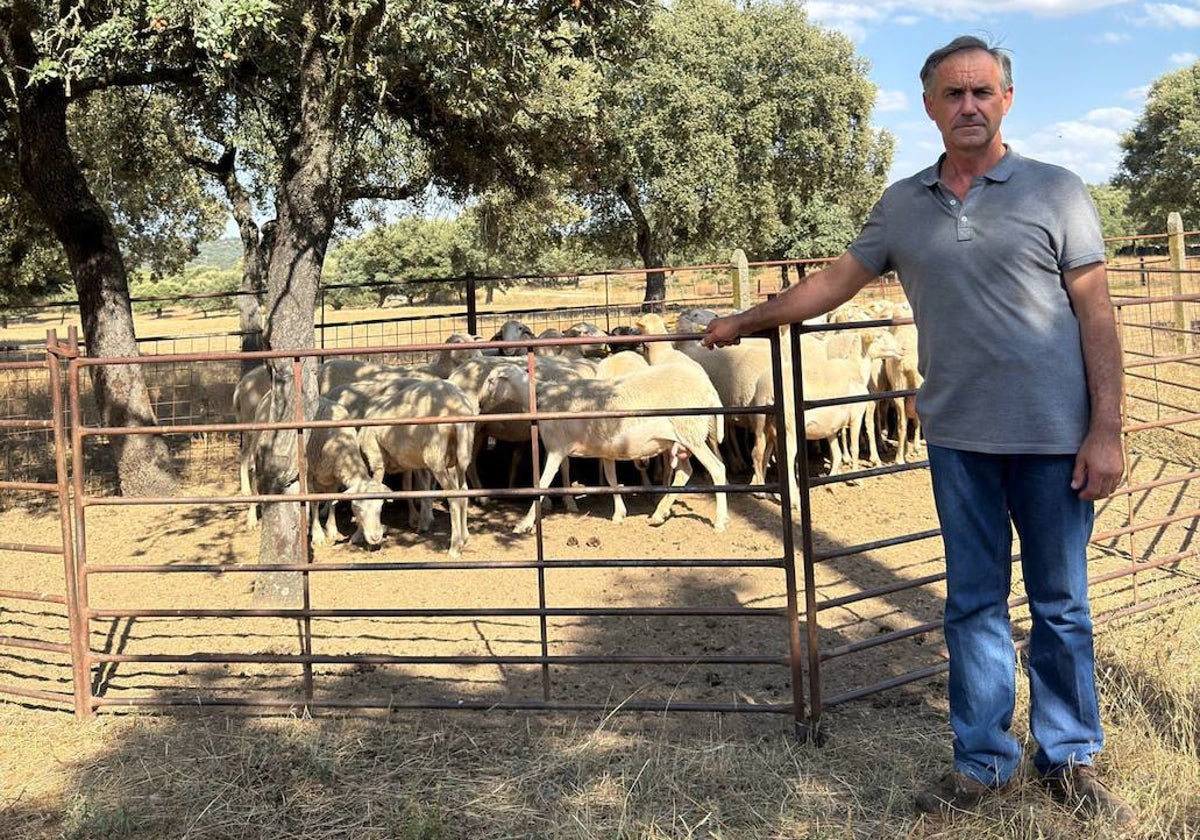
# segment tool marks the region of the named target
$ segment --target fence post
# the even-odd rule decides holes
[[[1180,298],[1183,294],[1183,274],[1186,264],[1182,219],[1180,213],[1174,211],[1168,214],[1167,226],[1172,285],[1171,294],[1177,298],[1174,304],[1177,351],[1181,354],[1187,352],[1187,336],[1190,331],[1190,325],[1185,322],[1185,311],[1184,302]]]
[[[732,289],[732,301],[735,309],[742,309],[748,307],[750,294],[749,285],[749,271],[748,262],[745,252],[739,248],[733,252],[731,259],[732,266],[730,270]]]
[[[466,308],[467,332],[472,335],[478,335],[478,315],[477,302],[478,284],[473,271],[468,270],[465,275],[466,286],[465,290]]]

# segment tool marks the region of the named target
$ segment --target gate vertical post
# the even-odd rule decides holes
[[[815,554],[812,537],[812,515],[807,448],[803,434],[804,422],[803,360],[801,351],[800,330],[796,324],[787,328],[793,363],[791,372],[794,390],[796,424],[797,470],[800,498],[801,524],[801,544],[803,560],[805,619],[809,679],[810,709],[807,736],[819,745],[823,739],[819,729],[822,712],[821,668],[818,611],[815,587]]]
[[[803,669],[803,648],[799,623],[798,592],[798,577],[796,571],[796,557],[793,527],[791,482],[787,479],[785,471],[792,462],[791,442],[786,432],[776,437],[779,490],[781,504],[783,561],[785,576],[789,655],[789,668],[791,677],[794,731],[798,739],[805,741],[811,738],[810,719],[806,711]],[[786,429],[784,374],[781,331],[772,331],[770,335],[772,378],[774,393],[778,396],[773,402],[776,427]]]
[[[84,484],[83,419],[79,380],[82,368],[78,352],[78,339],[75,328],[71,327],[68,334],[68,357],[67,382],[69,409],[62,411],[60,395],[56,407],[56,423],[65,436],[68,431],[62,427],[64,413],[68,416],[71,460],[69,473],[71,490],[70,499],[72,534],[69,551],[72,556],[69,562],[65,561],[68,579],[68,605],[76,718],[89,718],[93,716],[89,635],[86,530],[84,507],[85,488]],[[56,430],[56,470],[60,470],[63,482],[67,480],[67,465],[65,451],[58,439]],[[51,367],[52,382],[58,378]]]
[[[479,335],[478,330],[477,296],[478,290],[477,280],[473,271],[467,271],[465,277],[466,316],[467,324],[467,332],[471,335]]]
[[[1187,346],[1189,326],[1186,321],[1184,302],[1180,299],[1183,294],[1183,274],[1186,267],[1186,256],[1184,244],[1183,227],[1180,213],[1174,211],[1168,214],[1167,224],[1169,256],[1172,286],[1171,294],[1176,298],[1174,306],[1177,352],[1181,354],[1188,352]]]
[[[72,670],[74,713],[77,718],[89,718],[93,713],[90,701],[89,668],[85,656],[87,640],[86,600],[81,600],[77,580],[70,506],[69,473],[66,456],[67,436],[64,420],[64,402],[62,392],[60,354],[69,355],[71,350],[59,344],[55,330],[47,332],[46,359],[50,390],[58,506],[63,549],[64,573]]]
[[[302,684],[306,701],[310,706],[314,696],[313,665],[311,659],[313,651],[312,642],[310,576],[309,571],[301,571],[302,616],[300,622],[301,649],[304,659],[302,666]],[[313,520],[314,504],[319,514],[319,502],[306,500],[300,504],[300,563],[309,564],[313,562],[310,524]],[[295,430],[296,442],[299,492],[302,497],[309,493],[307,455],[306,448],[311,429],[301,427]],[[303,375],[304,357],[297,356],[292,359],[295,402],[294,420],[301,424],[306,423]]]

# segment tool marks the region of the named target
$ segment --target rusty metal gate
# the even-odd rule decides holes
[[[790,716],[801,736],[814,735],[825,708],[935,676],[947,667],[939,644],[940,543],[936,526],[875,534],[888,522],[838,522],[838,507],[858,483],[897,482],[926,466],[921,462],[854,471],[834,477],[810,476],[806,446],[799,446],[799,522],[793,523],[789,482],[674,488],[688,498],[722,489],[738,499],[774,492],[781,502],[753,548],[715,538],[703,554],[666,556],[632,536],[625,557],[605,550],[587,552],[573,534],[547,535],[539,506],[532,556],[429,557],[412,541],[382,561],[301,557],[265,566],[227,548],[164,561],[135,545],[113,546],[91,530],[91,517],[114,515],[148,521],[165,508],[184,523],[222,522],[252,503],[315,503],[351,498],[345,494],[236,495],[225,490],[166,498],[126,498],[90,481],[88,452],[108,438],[147,431],[88,424],[82,400],[87,367],[119,363],[202,374],[209,365],[227,379],[243,359],[291,358],[298,372],[302,355],[325,358],[350,352],[332,349],[300,354],[183,354],[100,360],[81,357],[73,340],[63,343],[50,336],[43,360],[4,365],[2,372],[43,372],[50,416],[18,418],[6,411],[0,430],[35,430],[52,438],[54,480],[5,480],[0,490],[53,498],[62,540],[42,543],[0,542],[0,554],[61,558],[60,590],[4,588],[0,653],[17,662],[26,651],[56,659],[0,682],[0,694],[72,709],[79,716],[120,708],[188,706],[248,707],[273,710],[402,708],[675,711],[764,713]],[[1129,340],[1141,312],[1150,331],[1156,299],[1119,301],[1130,377],[1140,377],[1125,415],[1129,484],[1104,505],[1093,542],[1093,590],[1101,622],[1195,594],[1191,533],[1198,511],[1194,492],[1200,471],[1178,468],[1186,459],[1145,454],[1129,443],[1142,433],[1190,444],[1200,411],[1190,379],[1197,356]],[[402,501],[459,496],[530,502],[571,496],[609,498],[617,491],[597,484],[570,488],[391,492],[386,498]],[[557,584],[570,574],[626,585],[657,603],[564,603]],[[173,439],[205,441],[257,430],[320,428],[299,416],[291,423],[163,423],[153,431]],[[240,581],[271,575],[298,575],[301,602],[284,607],[254,602]],[[769,334],[775,394],[786,393],[787,357],[801,358],[800,329],[786,341]],[[717,574],[774,580],[769,597],[751,603]],[[364,603],[324,603],[321,579],[349,579]],[[127,604],[120,580],[153,581],[162,604]],[[884,559],[890,551],[920,544],[929,555],[899,572]],[[436,351],[437,344],[353,348],[356,357]],[[707,630],[737,623],[740,646],[708,647]],[[537,463],[537,420],[555,419],[531,404],[529,412],[487,418],[534,421],[531,454]],[[484,627],[474,641],[462,635],[418,647],[447,627]],[[789,371],[798,404],[811,409],[838,401],[804,401],[799,364]],[[449,581],[471,581],[463,601],[437,597]],[[237,606],[201,604],[200,587],[197,580]],[[785,428],[785,400],[760,409]],[[588,637],[582,628],[602,621],[623,629]],[[706,604],[683,596],[682,579],[698,594],[718,594]],[[1022,633],[1022,596],[1012,599],[1017,634]],[[779,436],[778,463],[789,463],[786,435]],[[650,499],[670,491],[662,486],[637,488]],[[697,409],[695,413],[732,415],[733,409]],[[406,592],[407,580],[436,591]],[[396,673],[388,683],[372,681],[383,670]],[[35,612],[50,616],[47,627],[29,617]],[[853,323],[812,329],[855,329]],[[925,657],[897,656],[900,647]],[[691,681],[704,690],[689,697]]]

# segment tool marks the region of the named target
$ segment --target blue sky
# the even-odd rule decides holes
[[[978,35],[1009,50],[1013,59],[1014,102],[1001,130],[1006,141],[1023,154],[1068,167],[1090,183],[1106,182],[1116,171],[1120,158],[1119,138],[1141,116],[1149,86],[1158,77],[1200,60],[1200,0],[1143,3],[1130,0],[881,0],[874,2],[810,2],[806,4],[810,20],[848,35],[871,65],[870,77],[879,89],[873,123],[894,133],[897,143],[889,182],[932,164],[941,150],[940,137],[924,112],[917,73],[927,54],[960,34]]]

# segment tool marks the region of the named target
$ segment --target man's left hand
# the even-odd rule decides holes
[[[1098,500],[1108,497],[1119,485],[1124,469],[1120,435],[1089,432],[1085,438],[1076,457],[1071,484],[1072,489],[1079,491],[1078,495],[1081,500]]]

